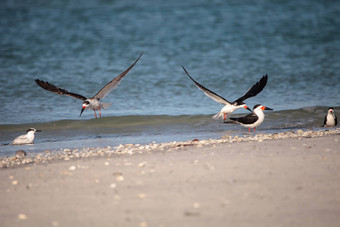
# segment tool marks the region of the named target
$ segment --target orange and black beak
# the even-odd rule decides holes
[[[244,108],[250,111],[251,113],[252,111],[248,106],[244,106]]]
[[[260,109],[265,110],[274,110],[268,107],[262,106],[262,108]]]
[[[84,105],[81,110],[80,116],[81,116],[86,107]]]

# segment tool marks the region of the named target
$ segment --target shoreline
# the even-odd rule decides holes
[[[145,145],[137,144],[123,144],[113,147],[109,146],[103,147],[92,147],[77,149],[79,148],[72,149],[66,148],[59,150],[46,150],[42,153],[25,156],[20,156],[16,155],[7,157],[0,158],[0,169],[4,168],[25,166],[31,164],[45,164],[56,161],[68,161],[73,159],[101,157],[106,158],[116,155],[129,155],[142,154],[147,152],[164,151],[176,150],[188,147],[195,147],[199,148],[209,146],[214,146],[225,143],[248,142],[253,141],[262,142],[265,140],[271,140],[293,138],[304,138],[321,137],[331,135],[340,135],[340,128],[332,128],[334,129],[318,130],[302,130],[288,131],[280,133],[266,134],[253,134],[241,136],[234,136],[226,135],[219,139],[213,139],[199,140],[195,139],[190,141],[177,142],[177,141],[161,143],[157,143],[153,142]]]
[[[57,159],[40,164],[19,165],[22,168],[1,168],[0,173],[0,200],[3,204],[0,208],[0,217],[3,226],[133,226],[141,227],[195,226],[276,226],[280,227],[295,226],[319,227],[323,226],[338,227],[340,222],[339,212],[340,208],[340,154],[339,149],[340,141],[339,130],[327,131],[300,131],[269,135],[257,135],[249,137],[228,137],[217,140],[178,142],[142,145],[123,145],[103,151],[91,150],[92,156],[81,158],[70,158],[82,152],[70,152],[66,159]]]

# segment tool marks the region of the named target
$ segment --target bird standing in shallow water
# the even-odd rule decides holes
[[[36,132],[41,132],[41,130],[36,130],[35,128],[31,128],[26,131],[26,134],[22,135],[21,135],[17,137],[10,143],[8,144],[13,145],[19,145],[32,144],[34,143],[35,133]]]
[[[235,118],[229,118],[234,122],[225,122],[227,123],[231,123],[235,122],[240,124],[245,127],[249,128],[249,133],[252,127],[255,133],[256,127],[258,127],[264,120],[265,116],[263,112],[265,110],[273,110],[273,109],[260,105],[262,104],[258,104],[254,106],[253,111],[252,113],[247,115],[243,117]]]
[[[244,108],[250,111],[252,110],[243,102],[243,101],[251,97],[255,96],[262,91],[265,86],[266,86],[268,78],[268,75],[263,76],[260,80],[249,89],[244,95],[233,102],[229,102],[229,101],[210,90],[206,88],[193,79],[189,74],[186,69],[182,66],[183,69],[189,78],[195,83],[198,88],[202,91],[209,97],[215,101],[224,105],[225,105],[221,110],[220,112],[213,116],[213,118],[226,120],[226,119],[228,115],[229,114],[233,112],[237,109]]]
[[[324,123],[323,127],[335,127],[337,124],[337,118],[335,114],[334,108],[332,107],[331,106],[328,110],[328,112],[324,119]]]
[[[140,58],[141,57],[143,53],[140,54],[140,55],[134,63],[128,68],[123,72],[108,83],[95,95],[92,97],[88,98],[78,94],[70,92],[68,90],[60,88],[46,81],[47,82],[37,79],[35,81],[38,85],[44,89],[60,95],[66,95],[83,100],[83,103],[80,115],[81,117],[81,115],[85,109],[89,109],[94,111],[95,117],[96,119],[97,117],[96,110],[100,111],[99,112],[99,116],[101,117],[101,111],[100,113],[101,108],[105,109],[109,107],[112,103],[102,103],[101,100],[107,96],[110,92],[116,88],[117,88],[121,81],[124,77],[134,66]]]

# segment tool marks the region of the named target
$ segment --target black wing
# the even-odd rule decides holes
[[[132,65],[119,75],[112,80],[101,89],[94,97],[95,98],[102,99],[106,97],[111,91],[118,87],[118,86],[125,75],[131,70],[141,57],[143,54],[142,52],[135,62]]]
[[[327,120],[327,114],[324,118],[324,121],[323,128],[326,124]]]
[[[255,113],[251,113],[243,117],[235,118],[230,118],[230,120],[236,121],[236,122],[244,124],[251,124],[255,123],[258,119],[258,117]]]
[[[335,116],[335,126],[336,126],[338,122],[337,121],[337,116]]]
[[[183,69],[187,75],[196,85],[199,89],[205,93],[205,95],[206,95],[212,99],[217,102],[225,105],[227,104],[231,104],[231,103],[222,97],[208,89],[203,86],[193,79],[186,70],[182,65],[182,67]]]
[[[37,79],[35,81],[37,84],[38,85],[44,89],[57,94],[62,95],[66,95],[74,97],[83,100],[84,102],[87,98],[81,95],[74,93],[68,91],[68,90],[57,87],[55,85],[51,84],[50,83],[46,81],[47,82]]]
[[[237,103],[243,102],[245,100],[251,97],[255,96],[263,90],[267,83],[268,77],[267,73],[266,75],[261,78],[260,81],[259,81],[255,84],[241,97],[234,101]]]

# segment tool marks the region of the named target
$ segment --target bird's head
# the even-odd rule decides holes
[[[38,130],[34,128],[29,128],[26,132],[26,133],[33,132],[33,133],[37,132],[41,132],[43,130]]]
[[[330,107],[328,111],[328,112],[332,114],[334,112],[334,108],[332,107]]]
[[[255,110],[256,109],[261,109],[262,111],[267,110],[274,110],[270,108],[262,105],[260,104],[256,104],[258,105],[255,105],[253,109]]]
[[[84,110],[89,107],[90,104],[89,101],[84,101],[82,107],[80,115],[81,116]]]

